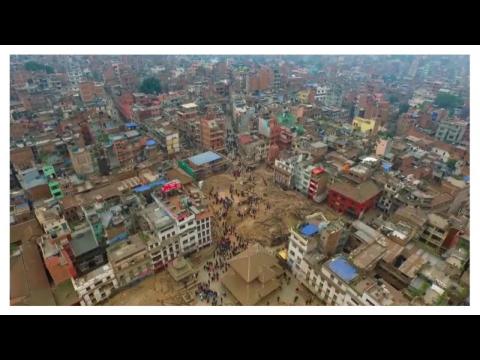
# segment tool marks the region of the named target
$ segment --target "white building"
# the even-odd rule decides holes
[[[323,221],[318,221],[318,215],[314,214],[306,218],[306,222],[295,229],[290,229],[290,234],[288,252],[288,262],[295,277],[301,282],[314,294],[328,305],[352,306],[357,305],[378,305],[405,304],[406,300],[403,295],[386,282],[375,279],[358,268],[344,255],[339,252],[346,238],[342,232],[343,226],[339,223],[331,223],[323,217]]]
[[[328,87],[326,86],[318,86],[316,90],[316,92],[315,99],[320,102],[323,103],[325,103],[326,98],[328,91]]]
[[[94,305],[109,298],[114,290],[118,288],[118,283],[112,268],[108,263],[90,272],[83,276],[76,279],[71,279],[73,286],[79,297],[81,305]]]
[[[199,250],[212,243],[211,224],[211,213],[207,210],[201,209],[193,205],[189,205],[191,200],[186,197],[181,197],[171,198],[167,200],[159,199],[157,196],[153,195],[155,202],[146,207],[141,216],[141,228],[144,230],[147,237],[146,241],[153,264],[155,270],[162,268],[177,257],[181,255],[186,255]]]

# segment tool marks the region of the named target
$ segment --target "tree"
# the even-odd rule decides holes
[[[53,67],[48,65],[45,65],[45,70],[47,74],[51,74],[55,72]]]
[[[400,115],[407,112],[409,109],[409,105],[404,103],[405,104],[400,104],[399,107],[399,115]]]
[[[157,94],[161,92],[161,88],[160,81],[157,79],[153,77],[149,77],[149,78],[144,79],[140,87],[140,91],[147,94]]]
[[[452,110],[462,105],[463,104],[463,100],[458,96],[452,94],[444,93],[439,93],[436,98],[434,103],[438,106],[449,110]]]
[[[447,167],[452,171],[454,171],[456,166],[457,161],[454,159],[449,159],[447,162]]]
[[[31,71],[41,71],[45,69],[45,66],[41,64],[34,61],[29,61],[24,64],[25,69]]]
[[[397,103],[399,99],[398,98],[397,96],[392,94],[392,95],[389,96],[388,101],[391,103]]]

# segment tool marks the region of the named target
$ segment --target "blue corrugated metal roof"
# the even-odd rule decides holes
[[[189,158],[189,160],[193,163],[198,166],[201,165],[220,159],[221,157],[220,155],[216,153],[211,151],[207,151],[207,152],[199,154],[196,155]]]
[[[308,236],[312,236],[318,233],[319,231],[318,227],[316,225],[312,224],[307,224],[301,228],[301,231],[302,235]]]
[[[329,268],[345,282],[350,282],[358,276],[358,270],[344,258],[340,257],[332,260],[329,264]]]
[[[163,179],[159,179],[159,180],[152,182],[151,183],[139,186],[133,189],[134,192],[138,193],[148,191],[156,187],[165,185],[168,181],[169,180]]]

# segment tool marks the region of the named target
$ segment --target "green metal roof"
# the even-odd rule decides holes
[[[296,117],[292,114],[288,112],[286,112],[277,116],[277,119],[280,124],[284,126],[286,126],[290,128],[294,126],[296,123]]]

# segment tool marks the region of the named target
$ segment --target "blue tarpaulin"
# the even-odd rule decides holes
[[[123,232],[113,238],[107,241],[107,244],[110,245],[111,245],[120,241],[124,240],[128,238],[128,234],[127,232]]]
[[[358,270],[344,258],[342,256],[331,261],[328,267],[345,282],[350,282],[358,276]]]
[[[156,141],[152,139],[149,139],[146,143],[147,146],[154,146],[156,145]]]
[[[165,184],[169,181],[165,179],[162,179],[143,185],[137,187],[133,189],[134,192],[139,193],[143,192],[148,191],[156,187],[165,185]]]
[[[130,129],[133,129],[137,127],[137,124],[133,122],[128,122],[130,123],[126,123],[125,126]]]
[[[319,230],[317,226],[312,224],[307,224],[302,227],[301,230],[302,235],[308,236],[312,236],[318,233]]]
[[[384,171],[387,172],[391,170],[392,164],[387,162],[384,162],[382,166],[383,166]]]

